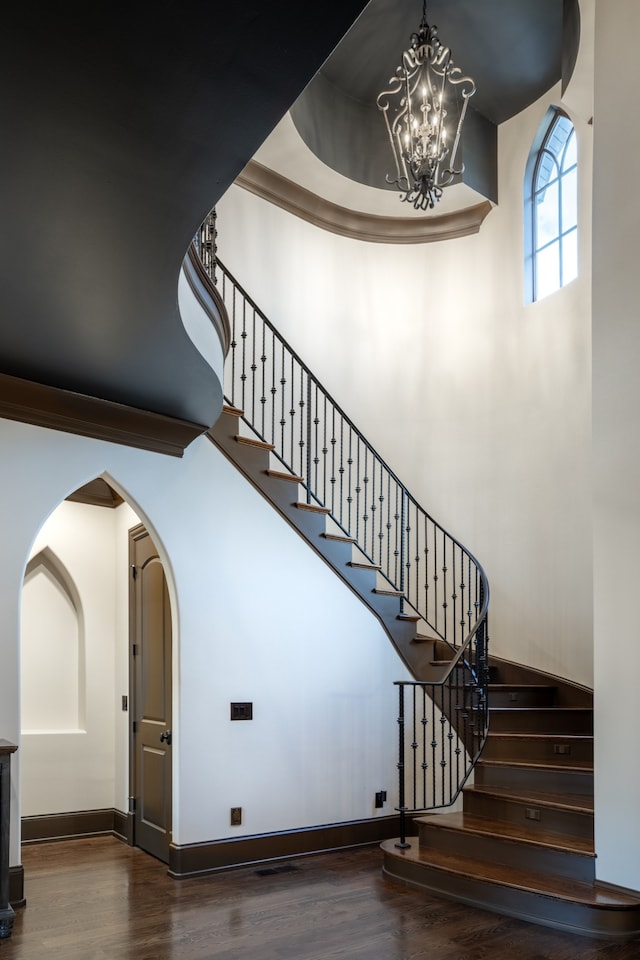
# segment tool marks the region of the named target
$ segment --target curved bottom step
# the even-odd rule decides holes
[[[640,936],[640,899],[593,884],[540,874],[524,869],[504,866],[434,851],[420,851],[417,837],[407,839],[410,846],[404,850],[396,847],[397,840],[386,840],[381,845],[384,855],[383,873],[388,876],[446,898],[454,899],[476,907],[578,934],[609,939],[628,940]]]

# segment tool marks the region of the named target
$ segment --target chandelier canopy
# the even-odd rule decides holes
[[[396,184],[402,195],[401,199],[412,204],[416,210],[432,209],[441,197],[444,188],[463,172],[464,163],[457,164],[461,133],[469,99],[475,92],[475,82],[454,65],[450,50],[439,41],[437,27],[428,25],[426,17],[426,0],[423,0],[422,18],[418,31],[411,35],[409,48],[402,54],[402,61],[388,85],[377,97],[377,105],[383,114],[394,158],[396,171],[395,177],[387,175],[387,182]]]

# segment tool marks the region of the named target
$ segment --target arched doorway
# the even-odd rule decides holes
[[[133,770],[130,760],[134,712],[137,708],[134,689],[130,684],[130,594],[129,531],[142,525],[140,513],[107,481],[100,477],[71,494],[45,521],[34,542],[24,580],[21,649],[22,721],[22,841],[112,832],[166,859],[157,848],[150,849],[135,829]],[[170,751],[164,765],[170,776],[159,805],[166,809],[166,795],[171,796]],[[164,617],[171,635],[171,609],[164,581]],[[165,574],[156,549],[154,565],[155,579]],[[166,847],[167,858],[171,824],[169,802]],[[166,693],[171,697],[170,676]]]

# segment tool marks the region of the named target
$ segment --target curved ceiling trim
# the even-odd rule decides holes
[[[250,161],[236,180],[236,184],[249,192],[322,229],[344,237],[369,242],[391,244],[420,244],[458,238],[478,233],[485,218],[494,207],[489,200],[445,215],[410,218],[398,218],[358,212],[326,200],[255,161]]]

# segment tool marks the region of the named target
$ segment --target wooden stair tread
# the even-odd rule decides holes
[[[469,879],[516,889],[543,897],[554,898],[599,909],[618,910],[639,910],[640,900],[628,894],[603,888],[596,883],[592,884],[546,873],[541,873],[445,853],[435,850],[427,850],[418,846],[417,838],[407,838],[411,846],[406,849],[396,849],[394,840],[385,840],[381,846],[386,855],[425,864],[433,869],[458,875]]]
[[[303,478],[287,472],[273,469],[268,469],[264,472],[269,476],[274,478],[297,483],[305,482]]]
[[[544,713],[555,712],[566,713],[585,712],[592,713],[592,708],[584,706],[561,706],[557,705],[545,706],[520,706],[511,705],[507,706],[490,706],[491,710],[497,712],[528,712],[535,711],[539,713]]]
[[[319,535],[328,540],[339,542],[343,542],[352,544],[356,544],[356,539],[342,534],[337,534],[324,532]]]
[[[300,510],[327,515],[330,514],[330,509],[321,505],[317,504],[301,502],[297,502],[292,505]]]
[[[545,793],[528,789],[518,789],[510,790],[506,788],[481,785],[463,788],[464,791],[472,791],[483,795],[532,805],[593,815],[594,804],[593,796],[577,794],[562,793],[562,795]]]
[[[574,743],[594,740],[592,734],[562,733],[530,733],[518,731],[510,732],[493,732],[490,730],[486,736],[497,740],[502,739],[513,739],[525,741],[529,740],[555,742],[563,742],[567,741]]]
[[[421,634],[416,634],[413,638],[412,642],[417,643],[437,642],[439,638],[425,635]],[[438,661],[431,661],[432,663],[436,663]],[[449,662],[448,660],[443,662]]]
[[[466,833],[480,834],[492,838],[520,841],[524,843],[594,857],[595,853],[593,840],[528,827],[521,825],[462,812],[446,814],[432,814],[416,818],[414,822],[420,824],[428,824],[439,829],[460,831]]]
[[[402,621],[413,622],[418,622],[423,618],[418,614],[399,613],[395,618]]]
[[[561,772],[563,771],[581,773],[587,775],[593,773],[593,767],[579,766],[575,764],[568,765],[554,764],[539,762],[517,760],[501,759],[485,759],[481,757],[478,763],[486,767],[497,768],[511,768],[537,770],[547,772]]]
[[[222,413],[237,417],[244,417],[244,410],[227,404],[223,404]]]
[[[236,442],[246,445],[251,446],[271,452],[276,449],[274,445],[256,438],[248,437],[241,435],[236,435],[235,438]]]
[[[396,590],[389,588],[375,588],[372,592],[378,595],[388,596],[400,598],[404,596],[403,591]]]

